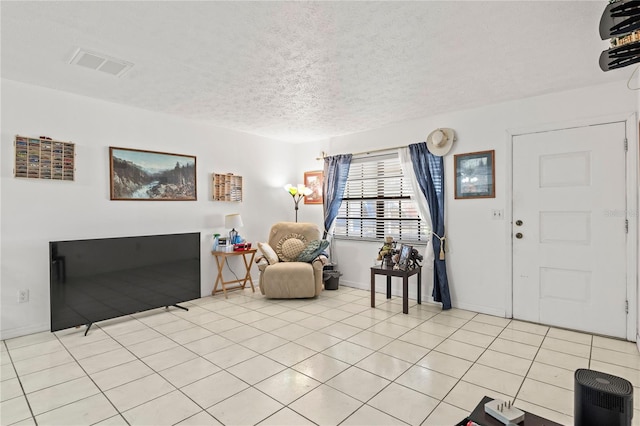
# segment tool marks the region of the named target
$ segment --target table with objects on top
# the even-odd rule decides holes
[[[248,250],[228,251],[212,251],[211,253],[214,257],[218,270],[217,276],[213,290],[211,294],[215,295],[218,290],[218,286],[220,285],[225,296],[226,299],[228,290],[244,289],[248,281],[253,292],[255,292],[254,285],[251,276],[250,271],[257,249],[246,249]],[[244,277],[233,280],[225,281],[223,275],[223,269],[225,263],[229,257],[234,257],[237,256],[242,256],[246,270]],[[230,288],[225,287],[228,284],[233,284],[236,283],[241,283],[240,285]]]
[[[408,315],[408,278],[417,274],[417,303],[421,305],[421,265],[407,270],[395,269],[391,267],[377,265],[371,267],[371,308],[375,307],[375,275],[382,275],[386,276],[386,295],[387,299],[391,299],[391,277],[401,277],[403,289],[402,291],[403,303],[403,313]]]

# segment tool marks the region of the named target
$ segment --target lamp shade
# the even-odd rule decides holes
[[[225,216],[225,228],[232,229],[238,228],[243,226],[243,223],[240,214],[230,214]]]
[[[290,184],[288,184],[284,186],[285,191],[287,191],[290,195],[295,196],[297,193],[298,192],[297,187],[294,186]]]
[[[307,187],[303,184],[299,184],[296,186],[290,185],[292,184],[288,184],[284,186],[284,188],[289,194],[293,196],[298,195],[302,197],[302,196],[306,196],[310,195],[313,191],[309,188]]]
[[[305,196],[311,195],[313,192],[314,191],[302,184],[299,184],[298,187],[298,192],[304,195]]]

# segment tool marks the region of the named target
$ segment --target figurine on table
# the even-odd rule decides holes
[[[378,254],[377,260],[383,260],[383,265],[388,267],[393,265],[392,257],[394,253],[396,244],[392,236],[385,236],[383,245]]]

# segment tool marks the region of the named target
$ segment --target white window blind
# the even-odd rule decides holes
[[[354,239],[379,240],[386,236],[393,236],[396,241],[412,242],[416,243],[421,242],[426,243],[428,239],[426,224],[421,218],[415,204],[411,199],[412,190],[408,182],[404,178],[397,153],[353,159],[351,163],[345,191],[336,221],[334,236]]]

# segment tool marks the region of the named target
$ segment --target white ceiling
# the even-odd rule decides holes
[[[603,73],[598,66],[598,56],[609,44],[598,37],[598,23],[607,1],[524,1],[362,2],[167,2],[163,1],[117,2],[1,2],[1,76],[5,78],[122,104],[208,122],[214,125],[283,140],[309,141],[381,127],[390,123],[498,102],[629,78],[630,68]],[[135,63],[133,68],[121,78],[67,63],[79,47]]]

